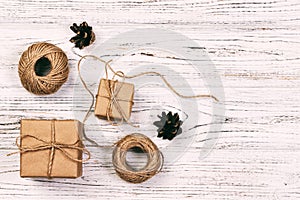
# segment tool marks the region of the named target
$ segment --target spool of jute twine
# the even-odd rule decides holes
[[[128,182],[135,183],[141,183],[149,179],[161,171],[163,164],[163,156],[156,145],[146,136],[142,134],[136,133],[131,134],[127,136],[117,142],[113,152],[112,161],[115,168],[116,173],[124,180]],[[128,151],[133,148],[137,148],[147,155],[148,161],[145,167],[139,170],[135,170],[129,165],[126,160],[126,156]]]
[[[20,79],[23,86],[26,89],[30,92],[39,95],[43,95],[55,93],[66,81],[68,77],[69,71],[68,63],[68,59],[65,53],[58,47],[52,44],[46,43],[37,43],[32,45],[25,51],[23,53],[20,59],[19,64],[18,70]]]

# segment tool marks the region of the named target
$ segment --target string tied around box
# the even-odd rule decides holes
[[[25,89],[34,94],[39,95],[43,95],[55,93],[67,80],[69,72],[68,63],[68,59],[66,55],[63,50],[56,46],[52,44],[43,42],[31,45],[27,50],[23,52],[21,57],[19,61],[18,70],[19,76],[22,84]]]
[[[96,56],[92,55],[86,55],[82,56],[79,57],[81,57],[79,61],[77,66],[79,74],[79,77],[83,85],[87,92],[91,95],[92,99],[92,102],[84,118],[83,123],[86,121],[93,107],[95,99],[94,95],[88,87],[81,74],[80,68],[82,60],[87,58],[89,57],[94,59],[100,62],[105,64],[105,68],[106,80],[108,77],[108,70],[110,70],[113,74],[113,79],[118,76],[119,77],[123,79],[119,82],[123,84],[125,79],[131,79],[147,75],[155,75],[161,78],[161,79],[170,90],[178,96],[182,98],[190,99],[195,98],[211,98],[218,102],[218,99],[214,96],[209,94],[187,95],[180,94],[167,80],[163,75],[158,72],[153,71],[149,71],[136,74],[129,76],[130,75],[126,75],[121,71],[116,71],[112,68],[110,64],[113,60],[106,61]],[[131,125],[137,127],[139,126],[133,125],[127,117],[124,117],[124,113],[118,103],[118,99],[116,98],[116,94],[119,90],[114,90],[108,85],[106,85],[107,91],[109,92],[111,100],[114,101],[109,104],[110,107],[113,103],[116,106],[118,111],[122,117],[121,121],[125,121]],[[107,119],[111,122],[108,111],[107,114]]]
[[[64,156],[71,160],[75,162],[83,163],[89,160],[91,156],[90,152],[83,146],[82,141],[83,140],[79,139],[73,143],[71,144],[57,143],[55,137],[56,137],[55,128],[55,121],[51,121],[51,141],[47,141],[38,137],[28,134],[23,135],[16,138],[16,144],[19,150],[19,151],[7,154],[7,156],[8,156],[19,153],[33,152],[45,150],[50,150],[50,153],[48,161],[47,174],[47,178],[51,178],[52,169],[53,165],[53,161],[55,156],[55,150],[57,150],[61,151]],[[29,138],[33,140],[39,141],[41,144],[33,146],[23,146],[23,148],[19,142],[19,141],[26,138]],[[65,150],[67,149],[71,149],[80,151],[87,156],[85,159],[78,159],[74,157]]]
[[[124,73],[121,71],[113,71],[112,83],[113,82],[118,82],[120,83],[119,87],[114,87],[110,82],[106,81],[104,82],[106,90],[109,95],[107,96],[102,96],[105,98],[109,99],[109,102],[106,109],[106,117],[109,122],[113,125],[117,125],[122,124],[124,120],[125,121],[130,125],[134,127],[140,127],[138,126],[133,124],[126,115],[123,110],[119,103],[119,101],[126,101],[130,103],[131,104],[133,104],[133,100],[121,99],[117,96],[124,83],[125,77]],[[84,124],[88,118],[91,111],[93,107],[95,100],[94,94],[91,91],[88,87],[81,74],[80,68],[82,60],[86,58],[87,57],[92,57],[105,64],[105,71],[106,79],[108,79],[109,78],[108,73],[108,69],[113,69],[109,66],[108,68],[107,62],[95,56],[89,55],[85,55],[87,56],[81,56],[81,58],[78,62],[78,69],[79,77],[84,87],[92,97],[92,102],[83,120]],[[112,111],[113,106],[116,108],[121,117],[121,121],[122,122],[118,123],[112,121],[110,116]],[[120,81],[116,80],[116,76],[120,77],[123,79]]]
[[[99,145],[94,141],[89,138],[84,134],[84,137],[89,141],[94,144],[98,147],[115,147],[113,153],[112,160],[115,170],[119,177],[128,182],[135,183],[140,183],[145,181],[149,179],[154,176],[162,170],[163,164],[163,155],[156,145],[149,138],[142,134],[135,133],[128,135],[114,144],[113,146],[107,146]],[[130,76],[126,75],[121,71],[116,71],[112,68],[110,64],[113,60],[106,61],[98,57],[93,55],[89,55],[81,56],[79,54],[75,54],[81,57],[79,61],[77,66],[79,74],[79,77],[84,87],[89,94],[92,98],[92,102],[84,118],[83,123],[85,124],[93,107],[95,100],[94,95],[88,87],[81,74],[80,68],[82,60],[89,57],[94,59],[100,62],[105,64],[105,70],[106,78],[108,78],[108,69],[113,73],[113,81],[117,77],[121,78],[121,84],[124,83],[125,78],[130,79],[146,75],[155,75],[159,76],[169,89],[173,92],[178,96],[182,98],[211,98],[218,102],[218,99],[212,95],[206,95],[198,94],[200,95],[189,96],[183,95],[176,91],[163,75],[157,72],[153,71],[145,72],[137,74]],[[143,152],[147,153],[148,161],[146,165],[143,169],[139,170],[135,170],[128,165],[126,161],[126,155],[128,151],[133,148],[139,148]],[[107,90],[110,94],[110,97],[113,103],[117,103],[119,99],[115,98],[115,93],[109,85],[106,85]],[[131,125],[137,127],[130,122],[128,118],[121,118]],[[119,107],[118,111],[122,116],[122,109],[123,108]],[[106,118],[111,122],[108,113]]]

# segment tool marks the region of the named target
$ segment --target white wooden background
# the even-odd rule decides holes
[[[1,47],[0,52],[0,105],[0,199],[7,199],[145,199],[240,199],[289,200],[300,199],[300,115],[300,55],[300,0],[188,0],[184,1],[174,0],[101,1],[93,0],[0,0]],[[73,35],[68,28],[74,22],[80,23],[85,20],[93,27],[100,43],[122,32],[136,28],[159,27],[177,31],[191,38],[205,48],[216,67],[223,81],[226,99],[226,121],[217,144],[207,158],[199,161],[197,157],[199,149],[197,141],[176,164],[167,167],[156,177],[145,183],[137,185],[128,184],[117,177],[110,163],[110,158],[99,154],[84,166],[84,177],[75,180],[65,179],[20,179],[19,174],[19,156],[5,157],[6,154],[16,150],[14,142],[19,133],[20,118],[42,117],[73,118],[73,88],[77,74],[75,66],[78,58],[71,53],[71,45],[67,40]],[[31,44],[40,41],[47,41],[62,47],[70,59],[71,74],[68,81],[58,93],[45,97],[38,97],[28,93],[21,85],[17,73],[18,61],[22,52]],[[92,153],[97,154],[96,150],[91,148]]]

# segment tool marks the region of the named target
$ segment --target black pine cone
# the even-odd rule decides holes
[[[75,23],[74,22],[72,26],[70,26],[70,28],[75,34],[76,32],[76,36],[72,37],[70,40],[70,42],[75,43],[75,47],[80,48],[78,49],[82,49],[87,46],[88,46],[94,42],[95,40],[95,35],[93,31],[92,32],[92,27],[90,26],[85,22],[84,22],[79,25],[79,26]]]
[[[158,133],[157,137],[161,137],[164,139],[172,140],[174,137],[182,133],[182,128],[180,127],[183,123],[179,118],[178,112],[173,115],[171,111],[167,114],[164,112],[163,111],[161,116],[157,115],[160,119],[160,121],[155,121],[153,124],[158,127]]]

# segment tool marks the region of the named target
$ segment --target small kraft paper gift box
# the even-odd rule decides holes
[[[118,80],[101,79],[98,90],[98,93],[96,97],[95,111],[95,115],[100,118],[115,119],[123,119],[126,121],[128,121],[130,117],[132,109],[134,92],[134,85],[129,83],[122,82],[116,81]]]
[[[83,124],[76,120],[47,120],[23,119],[21,121],[20,136],[20,177],[46,177],[51,178],[55,177],[68,178],[74,178],[82,176],[82,153],[87,151],[83,146],[81,138],[83,131]]]

